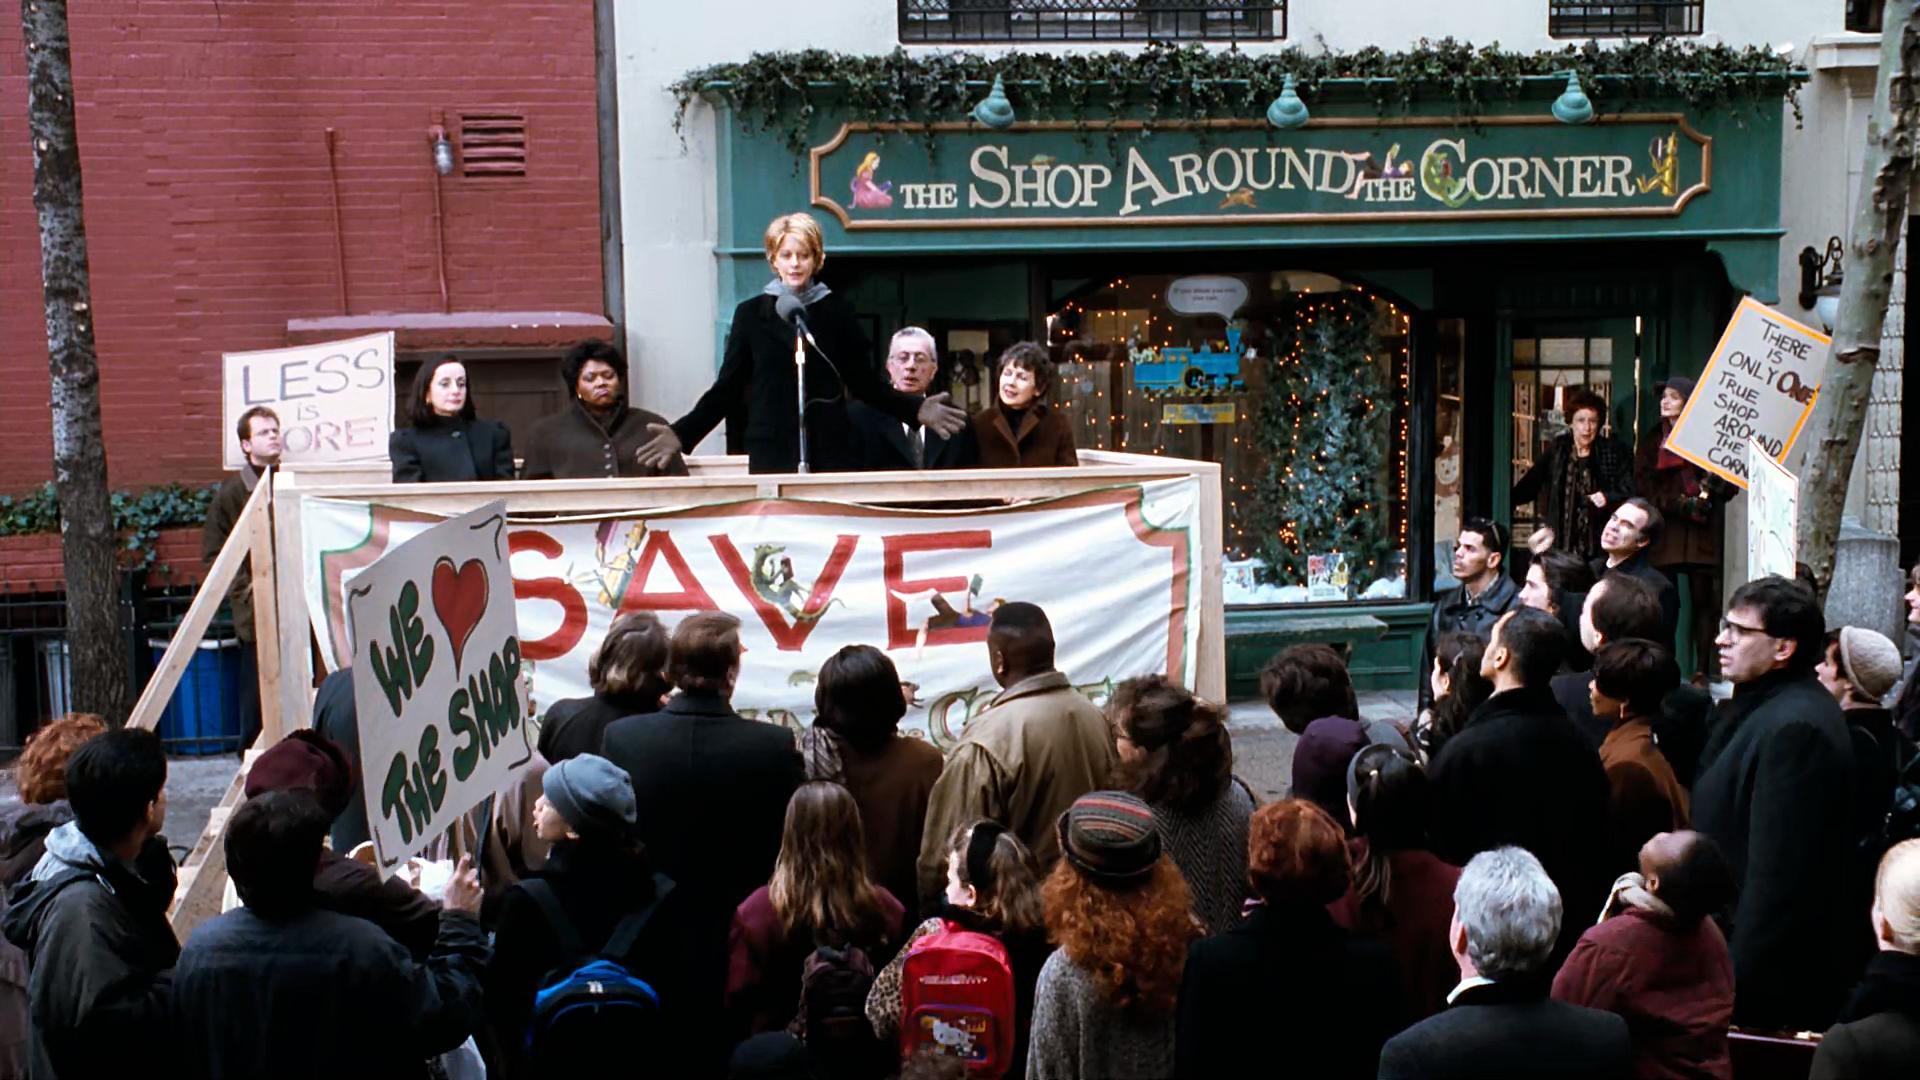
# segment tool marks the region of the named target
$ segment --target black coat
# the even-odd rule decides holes
[[[1596,436],[1590,452],[1589,462],[1595,488],[1606,496],[1605,507],[1585,507],[1589,531],[1586,552],[1598,551],[1598,536],[1607,519],[1620,504],[1635,494],[1631,453],[1607,436]],[[1516,505],[1534,501],[1544,493],[1545,501],[1541,516],[1548,525],[1557,527],[1567,472],[1575,457],[1571,433],[1563,433],[1554,440],[1551,446],[1513,486],[1510,500]],[[1567,537],[1556,537],[1555,546],[1571,551],[1581,551]]]
[[[1431,766],[1434,853],[1463,867],[1474,854],[1504,845],[1521,846],[1536,856],[1561,892],[1564,914],[1555,963],[1568,954],[1584,929],[1597,919],[1616,871],[1609,821],[1610,788],[1596,748],[1572,726],[1546,687],[1511,690],[1494,694],[1474,712],[1464,729],[1446,744]]]
[[[391,433],[389,446],[393,482],[445,482],[511,480],[515,478],[515,465],[509,430],[503,423],[484,419],[455,419],[424,427],[402,428]]]
[[[535,423],[526,443],[522,479],[580,479],[614,477],[686,476],[689,471],[682,456],[676,453],[664,467],[641,466],[635,455],[653,437],[647,426],[667,424],[665,418],[648,411],[627,406],[621,399],[605,422],[588,411],[567,387],[568,407]]]
[[[362,768],[352,668],[344,667],[327,675],[315,693],[312,726],[320,734],[340,745],[357,772]],[[371,839],[363,786],[356,781],[351,787],[347,807],[334,821],[329,831],[332,850],[347,855],[358,845]]]
[[[541,723],[538,745],[539,754],[551,765],[585,753],[600,754],[605,729],[614,722],[625,717],[657,712],[667,688],[663,681],[650,681],[646,689],[630,695],[596,693],[589,697],[556,701],[547,711]]]
[[[1555,675],[1550,684],[1552,693],[1574,727],[1581,732],[1597,751],[1612,726],[1611,719],[1595,716],[1590,694],[1593,677],[1592,672],[1572,672]]]
[[[1462,991],[1447,1010],[1423,1021],[1389,1040],[1381,1054],[1379,1080],[1499,1080],[1503,1078],[1626,1078],[1632,1075],[1632,1044],[1626,1021],[1617,1015],[1547,999],[1545,983],[1495,983]]]
[[[912,451],[903,422],[864,403],[856,400],[847,407],[850,439],[854,456],[859,468],[869,471],[966,468],[976,464],[978,453],[971,425],[950,438],[941,435],[929,428],[922,428],[924,443],[924,464],[917,466],[913,463]]]
[[[1503,614],[1519,606],[1519,588],[1502,569],[1491,584],[1472,600],[1467,599],[1466,587],[1462,584],[1437,595],[1432,611],[1416,682],[1419,707],[1424,710],[1432,704],[1431,675],[1438,640],[1444,633],[1462,631],[1488,638],[1494,625]]]
[[[1355,936],[1335,924],[1323,906],[1276,908],[1260,906],[1232,930],[1190,945],[1178,1001],[1175,1045],[1177,1076],[1207,1079],[1247,1074],[1248,1064],[1283,1054],[1286,1074],[1335,1080],[1340,1077],[1371,1078],[1376,1074],[1381,1046],[1404,1022],[1399,981],[1386,945]]]
[[[1849,969],[1847,941],[1866,912],[1847,910],[1846,874],[1851,840],[1853,752],[1840,707],[1812,675],[1782,670],[1736,686],[1733,698],[1718,707],[1692,796],[1693,827],[1713,837],[1727,858],[1741,889],[1726,921],[1736,978],[1736,1023],[1765,1030],[1817,1029],[1832,1021],[1845,989],[1857,972]]]
[[[1680,601],[1677,589],[1672,580],[1648,560],[1644,549],[1610,569],[1604,556],[1593,560],[1590,567],[1596,580],[1612,575],[1623,575],[1638,578],[1655,591],[1661,608],[1666,635],[1660,642],[1671,651],[1674,647],[1680,613]]]
[[[253,1080],[260,1077],[371,1080],[424,1077],[426,1059],[457,1047],[481,1026],[483,1015],[481,978],[489,952],[484,933],[472,917],[451,911],[440,916],[438,935],[427,961],[417,963],[405,948],[369,922],[316,908],[282,919],[268,919],[243,906],[202,924],[190,937],[174,974],[173,1012],[181,1075],[217,1080]]]
[[[684,448],[692,448],[743,403],[748,407],[744,441],[752,473],[794,472],[798,464],[798,440],[794,330],[775,314],[776,297],[762,293],[739,303],[734,313],[716,382],[685,416],[671,424]],[[805,368],[810,465],[815,472],[857,469],[859,464],[849,438],[845,399],[847,393],[904,423],[915,420],[923,398],[893,390],[874,363],[872,347],[847,300],[832,292],[804,310],[806,322],[819,348],[809,346]]]
[[[1910,1080],[1920,1068],[1920,956],[1897,952],[1878,952],[1869,964],[1864,978],[1841,1014],[1841,1022],[1827,1030],[1814,1057],[1809,1080]]]

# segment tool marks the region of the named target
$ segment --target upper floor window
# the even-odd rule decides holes
[[[905,43],[991,43],[1033,41],[1240,41],[1284,39],[1286,32],[1286,0],[899,0],[899,37]]]
[[[1640,0],[1628,3],[1596,3],[1583,0],[1549,0],[1549,32],[1552,36],[1582,38],[1660,35],[1697,35],[1703,32],[1704,0]]]

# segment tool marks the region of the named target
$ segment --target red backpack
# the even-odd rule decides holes
[[[903,965],[900,1034],[903,1061],[921,1050],[964,1058],[970,1077],[999,1078],[1008,1071],[1014,1054],[1016,1002],[1013,976],[1006,948],[993,935],[967,930],[948,920],[941,929],[914,942]]]

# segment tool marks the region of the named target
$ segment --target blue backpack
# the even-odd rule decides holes
[[[656,873],[654,899],[644,907],[623,917],[596,956],[586,949],[548,882],[534,878],[521,883],[522,889],[538,904],[565,956],[573,958],[549,974],[535,995],[526,1038],[527,1057],[539,1076],[587,1075],[584,1070],[603,1067],[610,1062],[625,1060],[659,1034],[661,1002],[656,990],[621,963],[636,945],[650,917],[675,886],[672,880]]]

